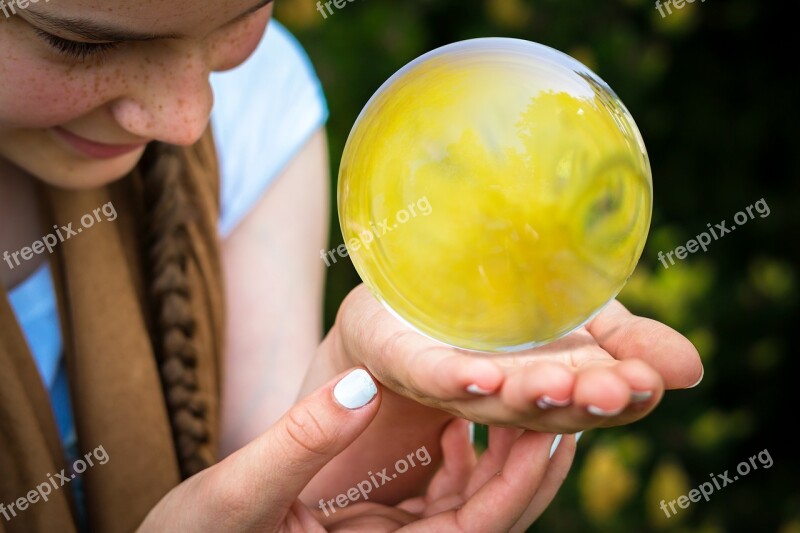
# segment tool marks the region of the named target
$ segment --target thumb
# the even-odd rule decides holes
[[[364,368],[358,368],[339,376],[302,400],[283,416],[273,427],[252,443],[255,463],[259,472],[263,472],[265,485],[262,489],[266,492],[275,491],[268,497],[269,505],[276,512],[287,510],[314,476],[332,459],[351,444],[367,427],[377,414],[380,402],[380,394],[374,380]]]

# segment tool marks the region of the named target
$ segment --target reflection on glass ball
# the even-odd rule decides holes
[[[643,141],[629,112],[610,88],[585,66],[569,56],[542,45],[517,39],[487,38],[455,43],[428,53],[402,68],[377,91],[359,116],[345,147],[340,169],[338,195],[340,223],[350,255],[363,281],[390,311],[423,334],[455,347],[485,351],[510,351],[536,346],[559,338],[583,324],[621,290],[641,255],[650,223],[652,196],[650,167]]]

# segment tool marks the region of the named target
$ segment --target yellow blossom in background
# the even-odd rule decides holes
[[[753,431],[754,423],[752,415],[747,410],[740,410],[729,413],[724,413],[716,409],[712,409],[699,416],[689,427],[689,440],[694,448],[706,451],[712,451],[730,443],[731,441],[745,437]]]
[[[698,327],[686,333],[687,337],[697,349],[704,363],[704,364],[712,358],[716,347],[716,338],[710,328],[704,327]]]
[[[596,72],[598,71],[598,65],[595,52],[591,48],[584,46],[575,46],[567,51],[567,53],[585,65],[590,69]]]
[[[303,29],[316,26],[324,20],[318,11],[314,0],[281,0],[280,2],[276,2],[275,15],[277,19],[293,29]]]
[[[753,260],[749,265],[750,283],[755,289],[759,295],[775,302],[783,303],[792,298],[796,284],[794,272],[792,268],[788,263],[777,260],[762,257]]]
[[[800,519],[796,519],[782,525],[778,533],[800,533]]]
[[[486,5],[487,14],[492,22],[502,27],[512,29],[520,29],[530,24],[533,17],[533,10],[531,6],[527,5],[521,0],[487,0]]]
[[[586,512],[594,521],[601,522],[605,521],[617,514],[622,507],[630,500],[637,488],[636,475],[626,464],[617,448],[607,445],[597,444],[589,451],[582,470],[579,475],[578,485],[582,503]]]
[[[658,465],[653,473],[645,492],[645,503],[648,520],[653,526],[660,529],[674,526],[681,522],[690,511],[684,510],[669,518],[665,514],[660,507],[660,501],[674,499],[681,495],[686,494],[691,489],[688,478],[682,467],[677,462],[670,460],[665,460]]]
[[[671,11],[670,15],[665,5],[666,1],[662,0],[662,9],[664,16],[661,15],[658,9],[650,8],[653,12],[652,19],[656,28],[660,31],[667,34],[677,34],[684,35],[695,29],[699,25],[700,11],[705,7],[702,2],[684,3],[683,8],[676,8],[670,1],[669,6]]]
[[[715,269],[706,261],[700,260],[696,262],[685,261],[668,269],[656,266],[654,273],[644,268],[640,265],[634,272],[618,297],[623,304],[633,306],[638,312],[662,321],[675,328],[682,329],[696,324],[691,319],[691,312],[710,292],[712,282],[716,274]]]

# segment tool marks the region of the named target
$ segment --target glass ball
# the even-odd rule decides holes
[[[361,279],[390,312],[421,333],[449,345],[470,350],[498,352],[530,348],[558,339],[585,323],[617,295],[633,271],[642,252],[650,224],[652,199],[651,171],[643,140],[628,110],[609,87],[583,64],[563,53],[537,43],[507,38],[482,38],[446,45],[411,62],[386,81],[365,106],[351,131],[342,157],[338,186],[338,213],[346,246]]]

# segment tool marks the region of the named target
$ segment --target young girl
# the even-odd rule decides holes
[[[575,439],[565,438],[550,459],[554,434],[634,422],[652,411],[666,389],[691,387],[703,377],[697,352],[685,338],[661,324],[633,316],[615,302],[585,327],[547,347],[512,356],[470,354],[435,344],[400,325],[360,286],[343,303],[335,326],[319,344],[323,271],[318,256],[327,235],[328,165],[323,126],[327,113],[318,81],[297,43],[271,19],[270,1],[59,0],[5,3],[0,31],[0,343],[0,531],[247,531],[382,530],[523,531],[548,506],[571,463]],[[472,451],[466,419],[491,425],[488,451],[477,459]],[[430,460],[389,476],[386,471],[423,448]]]

